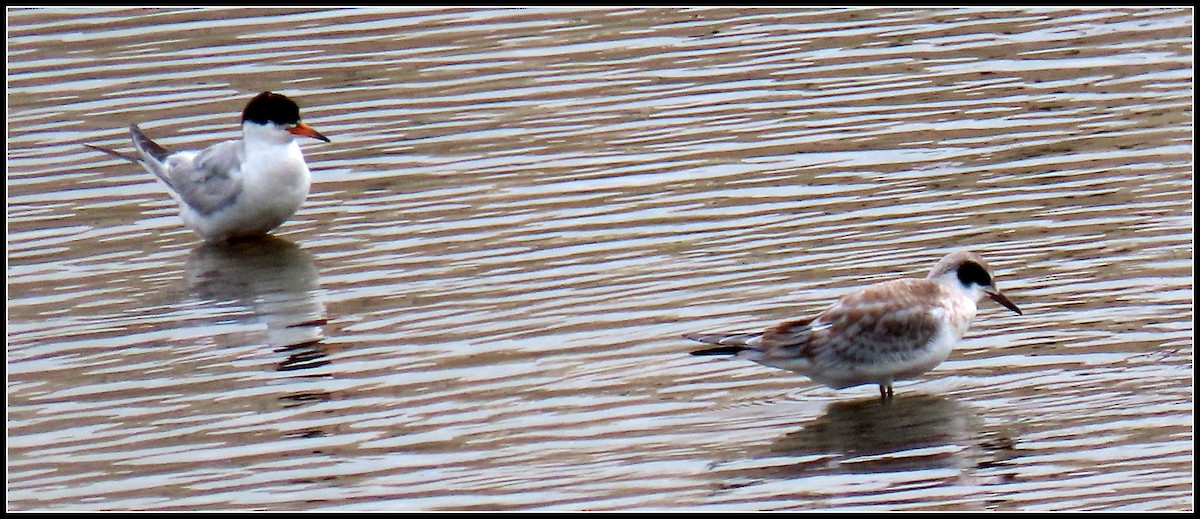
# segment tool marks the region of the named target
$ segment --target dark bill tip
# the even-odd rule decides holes
[[[304,123],[297,123],[296,125],[288,129],[287,131],[292,134],[317,139],[328,143],[330,140],[316,130]]]
[[[993,300],[1019,315],[1023,315],[1023,312],[1003,294],[997,290],[993,292],[987,292],[988,296]]]

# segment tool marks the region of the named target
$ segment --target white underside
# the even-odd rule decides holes
[[[181,216],[185,225],[209,241],[219,241],[233,238],[266,234],[281,225],[294,215],[308,195],[309,182],[297,184],[278,186],[268,191],[245,186],[234,204],[206,215],[198,213],[181,203]]]

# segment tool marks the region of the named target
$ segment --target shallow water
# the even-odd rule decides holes
[[[41,9],[8,11],[8,509],[17,510],[1191,510],[1193,501],[1193,128],[1192,11],[1164,9],[910,10],[618,9],[506,10],[115,10]],[[917,380],[898,383],[895,402],[883,407],[871,385],[834,392],[797,375],[742,361],[692,357],[685,332],[751,330],[819,310],[853,286],[924,273],[943,253],[963,246],[984,253],[1022,317],[987,302],[952,358]],[[236,135],[237,117],[248,97],[268,88],[297,98],[306,121],[334,141],[303,143],[315,179],[308,203],[269,240],[226,249],[205,246],[180,223],[170,199],[145,171],[84,148],[82,142],[130,150],[125,128],[132,122],[168,147],[207,145]]]

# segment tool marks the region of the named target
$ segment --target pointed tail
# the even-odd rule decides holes
[[[135,125],[130,125],[130,131],[132,139],[140,157],[126,154],[111,149],[84,143],[84,146],[103,153],[138,164],[144,164],[151,161],[155,164],[161,164],[171,152],[159,145],[149,138]]]
[[[130,132],[135,146],[143,157],[152,159],[157,163],[161,163],[172,153],[165,148],[159,145],[149,138],[138,128],[136,124],[130,125]]]
[[[94,150],[141,165],[148,171],[163,181],[172,192],[176,191],[172,183],[163,171],[164,167],[164,162],[171,152],[150,139],[134,124],[130,126],[130,133],[138,156],[128,155],[108,148],[87,144],[83,145]]]
[[[683,335],[685,338],[718,346],[718,347],[692,351],[692,355],[702,356],[717,355],[733,355],[746,350],[754,350],[762,333],[716,334],[691,333]]]
[[[103,153],[138,164],[142,162],[140,158],[135,157],[118,152],[114,150],[102,147],[84,143],[83,146],[84,146]]]

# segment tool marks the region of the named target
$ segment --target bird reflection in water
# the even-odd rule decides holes
[[[979,432],[981,425],[979,418],[968,408],[950,399],[924,395],[916,395],[911,397],[894,399],[890,405],[883,405],[875,399],[833,403],[822,416],[798,430],[789,433],[776,441],[771,450],[780,453],[812,455],[824,454],[837,456],[842,463],[865,469],[882,464],[881,469],[898,464],[932,467],[952,465],[957,454],[936,447],[969,443]],[[893,454],[930,449],[926,454],[887,456]]]
[[[896,397],[888,406],[875,399],[832,403],[822,416],[779,438],[756,456],[770,464],[724,472],[723,477],[743,480],[742,486],[766,478],[789,478],[836,473],[883,473],[914,472],[932,469],[956,468],[962,476],[969,476],[978,470],[1001,468],[1017,455],[1016,433],[1007,427],[989,427],[972,408],[942,396],[915,395]]]
[[[258,321],[266,325],[267,343],[277,353],[285,354],[286,358],[278,362],[275,370],[289,372],[318,368],[329,364],[327,347],[323,344],[326,313],[325,305],[317,298],[318,274],[311,255],[292,242],[272,236],[260,239],[217,245],[203,244],[192,251],[187,262],[188,283],[193,293],[216,304],[231,303],[248,308]],[[283,398],[297,404],[313,400],[327,400],[327,396],[312,394],[300,394]]]

